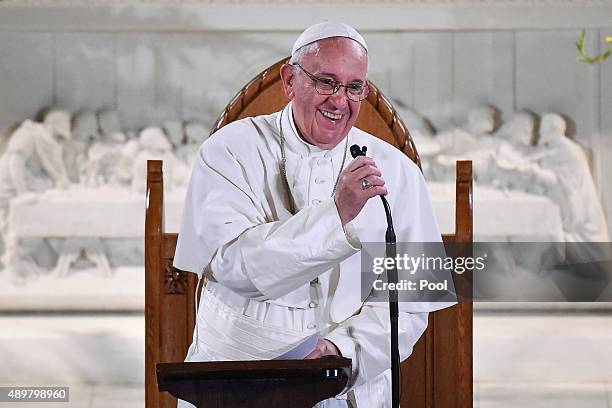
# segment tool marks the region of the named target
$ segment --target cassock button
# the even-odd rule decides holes
[[[317,205],[321,203],[321,200],[317,199],[313,199],[312,202],[313,205]]]
[[[315,308],[319,305],[316,302],[312,301],[309,304],[309,308]]]
[[[313,323],[309,324],[307,326],[308,329],[313,329],[317,328],[317,325]]]
[[[325,183],[326,180],[322,178],[318,178],[318,176],[315,180],[316,185],[317,184],[321,184]]]
[[[325,159],[318,159],[317,161],[317,165],[321,166],[326,164],[327,162],[327,160]]]

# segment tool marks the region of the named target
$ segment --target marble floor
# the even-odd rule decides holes
[[[485,315],[476,314],[474,321],[474,387],[476,408],[503,408],[518,407],[541,408],[612,408],[612,315],[605,313],[586,314],[582,313],[565,315],[559,312],[539,314],[511,314],[499,312]]]
[[[475,408],[529,407],[534,408],[612,408],[612,313],[581,313],[577,314],[543,313],[516,314],[502,311],[477,315],[474,322],[475,338]],[[70,386],[70,403],[44,403],[45,408],[70,406],[88,408],[106,407],[127,408],[144,407],[143,371],[144,363],[144,317],[137,313],[49,315],[4,313],[0,315],[0,386],[53,385]],[[40,403],[0,403],[0,407],[13,406],[18,408],[41,407]]]

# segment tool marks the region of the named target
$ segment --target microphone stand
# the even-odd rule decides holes
[[[398,276],[395,262],[391,268],[387,269],[387,275],[388,283],[391,284],[393,289],[388,288],[389,300],[389,311],[391,331],[391,362],[392,384],[392,408],[400,408],[400,367],[399,342],[398,322],[399,316],[397,284],[398,280]],[[395,259],[397,254],[396,243],[396,237],[393,226],[390,207],[385,197],[380,195],[384,206],[387,219],[387,228],[385,236],[385,246],[387,259]]]
[[[400,369],[399,338],[398,323],[399,315],[397,286],[398,278],[397,270],[394,262],[393,266],[386,270],[389,287],[388,291],[389,297],[389,310],[391,334],[390,355],[391,360],[392,400],[392,408],[400,408]],[[387,228],[385,236],[385,254],[387,258],[395,259],[397,254],[396,243],[396,236],[394,230],[390,206],[384,196],[380,195],[384,207],[387,223]],[[367,148],[365,146],[361,148],[357,145],[352,145],[350,151],[353,158],[366,155]]]

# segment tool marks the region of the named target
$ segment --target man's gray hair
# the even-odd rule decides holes
[[[298,49],[293,55],[290,59],[288,63],[293,64],[297,63],[301,64],[305,55],[312,53],[315,54],[321,49],[317,41],[314,42],[306,45]]]
[[[304,57],[310,54],[317,55],[320,49],[319,41],[320,42],[328,39],[322,39],[324,40],[319,40],[306,45],[296,50],[289,60],[288,64],[292,65],[297,63],[302,64]],[[354,44],[365,52],[367,57],[367,50],[361,46],[358,42],[351,40]],[[332,39],[339,39],[345,37],[332,37]],[[367,68],[369,71],[369,58],[367,61]]]

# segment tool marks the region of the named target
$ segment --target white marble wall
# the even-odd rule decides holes
[[[126,128],[138,128],[171,119],[199,120],[210,125],[236,91],[263,68],[286,55],[297,33],[296,24],[278,23],[278,27],[223,31],[223,24],[208,27],[205,23],[192,23],[190,31],[179,31],[178,22],[191,20],[169,14],[167,22],[160,18],[158,10],[148,19],[125,10],[121,13],[101,12],[95,20],[91,11],[36,7],[32,9],[9,7],[0,11],[0,133],[7,133],[10,127],[27,118],[32,118],[42,108],[52,105],[73,111],[117,109]],[[400,100],[427,117],[439,128],[463,121],[470,106],[479,103],[489,103],[499,108],[504,121],[515,111],[528,109],[538,114],[554,111],[571,118],[573,136],[592,152],[594,176],[600,188],[609,226],[612,234],[612,183],[607,182],[607,175],[612,173],[612,90],[612,59],[593,67],[577,62],[575,45],[581,25],[589,27],[586,40],[591,53],[603,50],[603,37],[612,33],[612,27],[603,30],[597,16],[602,13],[612,15],[612,5],[599,1],[597,9],[583,6],[575,8],[574,20],[564,17],[567,6],[550,6],[550,20],[542,14],[542,5],[530,6],[527,1],[523,8],[532,7],[536,16],[523,21],[512,14],[499,15],[499,6],[487,18],[483,17],[486,6],[453,11],[453,6],[441,7],[428,17],[433,29],[410,30],[408,26],[394,22],[398,30],[386,31],[384,17],[392,13],[388,7],[367,23],[360,19],[371,48],[370,78],[391,98]],[[24,18],[22,26],[10,19],[11,14]],[[78,16],[92,19],[91,27],[84,21],[74,22]],[[32,28],[37,21],[44,21],[42,31]],[[448,22],[440,23],[443,15],[449,15]],[[494,29],[496,17],[502,30]],[[45,12],[53,18],[41,19]],[[474,18],[468,20],[463,11]]]

